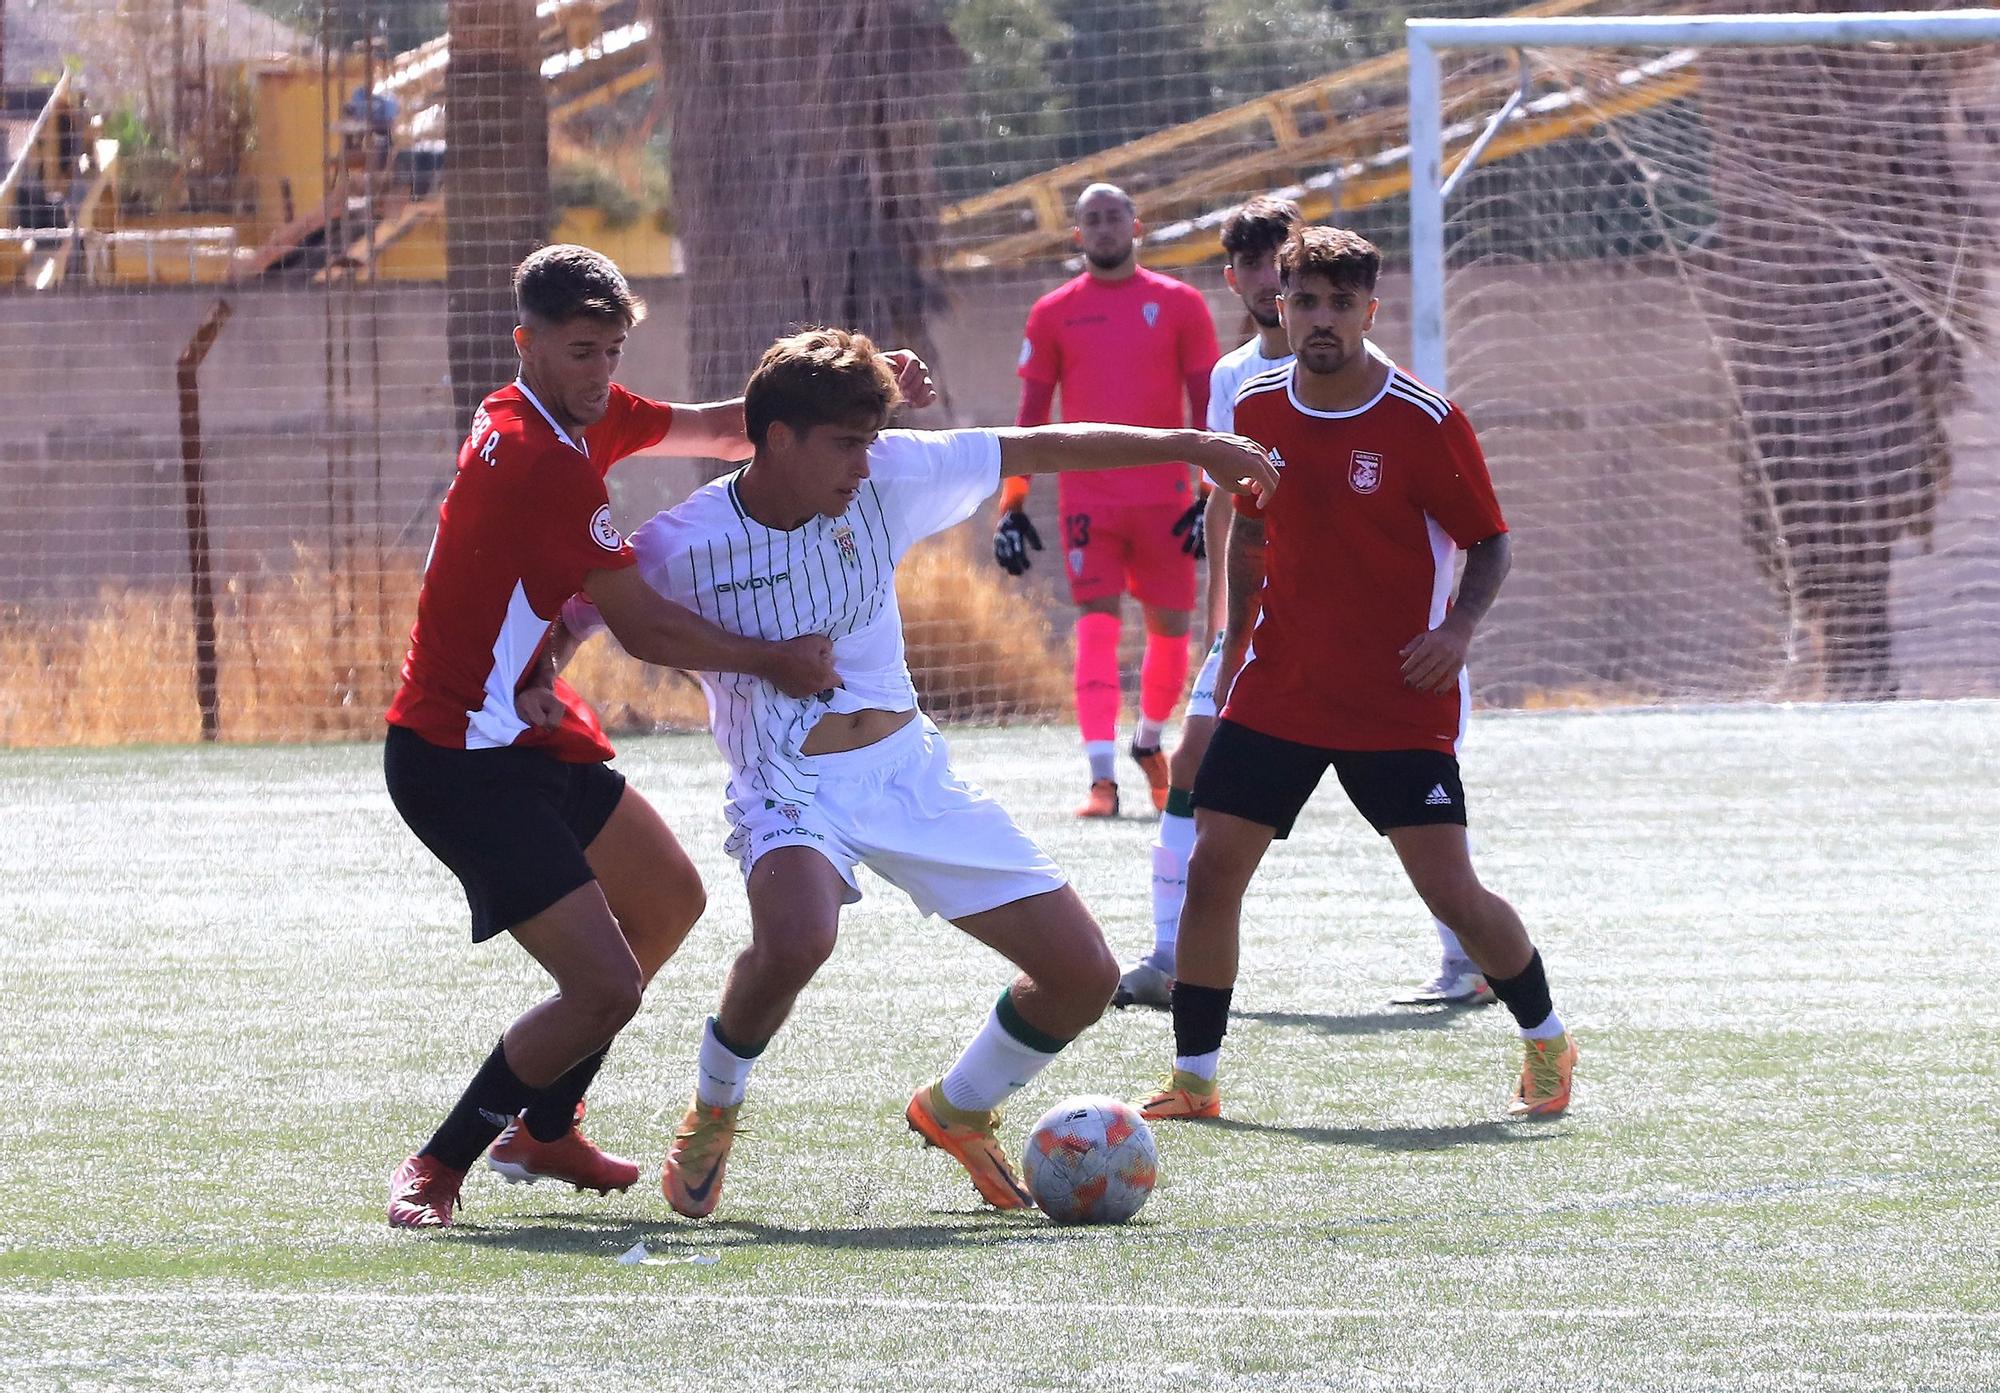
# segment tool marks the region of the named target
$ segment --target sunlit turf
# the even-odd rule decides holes
[[[0,1387],[336,1388],[1985,1389],[2000,1386],[2000,1025],[1996,1024],[2000,707],[1971,704],[1478,717],[1465,757],[1479,865],[1531,924],[1584,1053],[1573,1115],[1538,1127],[1499,1120],[1517,1053],[1502,1012],[1401,1013],[1384,1002],[1430,970],[1434,940],[1387,851],[1329,785],[1252,889],[1237,1014],[1224,1053],[1225,1122],[1161,1127],[1162,1188],[1124,1229],[1069,1230],[981,1211],[967,1182],[902,1127],[908,1093],[948,1063],[1008,977],[1000,962],[876,882],[846,918],[843,945],[759,1070],[717,1219],[679,1222],[651,1188],[723,970],[747,932],[739,879],[720,853],[719,765],[703,738],[626,740],[621,766],[680,831],[710,884],[711,910],[620,1043],[592,1098],[592,1134],[646,1165],[641,1188],[605,1200],[474,1175],[457,1230],[397,1235],[381,1219],[388,1171],[424,1137],[507,1019],[539,992],[534,966],[506,942],[470,947],[456,887],[393,816],[373,746],[0,754],[0,973],[8,1104],[0,1137]],[[1148,819],[1074,823],[1083,776],[1072,733],[1054,728],[954,733],[959,767],[991,788],[1070,871],[1123,958],[1146,943]],[[1142,1092],[1170,1062],[1166,1017],[1128,1011],[1090,1031],[1014,1105],[1007,1140],[1062,1095]],[[655,1262],[614,1261],[642,1241]]]

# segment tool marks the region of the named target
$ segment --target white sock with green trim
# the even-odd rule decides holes
[[[943,1077],[940,1087],[946,1102],[968,1112],[981,1112],[996,1109],[1009,1097],[1034,1079],[1067,1043],[1046,1035],[1021,1020],[1009,994],[1003,994],[977,1034]],[[1021,1039],[1020,1034],[1033,1035],[1033,1041]]]

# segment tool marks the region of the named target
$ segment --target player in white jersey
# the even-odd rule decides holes
[[[923,913],[943,916],[1021,969],[961,1056],[937,1081],[918,1089],[905,1110],[911,1128],[962,1163],[986,1201],[1005,1210],[1032,1204],[997,1142],[998,1108],[1104,1011],[1118,973],[1098,926],[1061,872],[990,797],[952,772],[942,736],[917,708],[896,600],[894,568],[914,543],[965,519],[1008,477],[1191,460],[1232,492],[1270,492],[1277,478],[1265,454],[1245,440],[1202,432],[1088,424],[941,432],[883,431],[899,394],[887,364],[864,336],[818,328],[778,341],[745,387],[745,429],[757,452],[745,469],[705,486],[631,537],[645,581],[726,629],[746,636],[827,634],[840,685],[803,700],[731,673],[701,673],[716,740],[730,767],[727,847],[745,873],[753,940],[735,961],[700,1048],[694,1097],[665,1159],[661,1189],[678,1213],[699,1218],[714,1211],[750,1071],[835,943],[841,907],[861,898],[855,867],[864,863],[905,892]]]
[[[1224,674],[1226,566],[1231,509],[1227,497],[1210,495],[1202,526],[1208,563],[1207,656],[1192,685],[1178,742],[1170,758],[1167,799],[1151,855],[1152,948],[1123,973],[1112,1004],[1166,1008],[1170,1003],[1176,943],[1195,831],[1190,791],[1235,673]],[[1231,212],[1220,228],[1226,284],[1239,296],[1257,328],[1257,334],[1219,359],[1211,372],[1206,424],[1211,431],[1233,434],[1236,393],[1250,378],[1293,361],[1277,306],[1279,280],[1275,255],[1293,228],[1304,223],[1299,209],[1291,200],[1258,195]],[[1440,965],[1435,978],[1392,1002],[1398,1005],[1485,1005],[1496,999],[1448,925],[1432,917],[1441,948]],[[1371,341],[1369,355],[1387,360]]]

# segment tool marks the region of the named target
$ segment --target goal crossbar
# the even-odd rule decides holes
[[[2000,40],[2000,8],[1828,15],[1774,15],[1620,16],[1525,19],[1412,19],[1407,21],[1410,152],[1410,224],[1412,359],[1418,376],[1438,391],[1449,391],[1446,345],[1442,81],[1441,48],[1471,48],[1762,45],[1973,42]]]

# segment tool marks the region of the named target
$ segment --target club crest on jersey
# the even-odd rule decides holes
[[[1161,308],[1157,302],[1150,301],[1143,304],[1141,314],[1148,328],[1155,327],[1160,316]]]
[[[593,541],[603,549],[613,552],[619,551],[622,545],[622,538],[612,522],[610,506],[606,504],[600,507],[592,518],[590,529]]]
[[[1360,494],[1372,494],[1380,487],[1383,463],[1381,453],[1355,450],[1351,454],[1350,484],[1354,491]]]
[[[858,550],[852,527],[845,523],[838,523],[833,528],[831,534],[838,550],[842,564],[849,566],[858,566]]]

